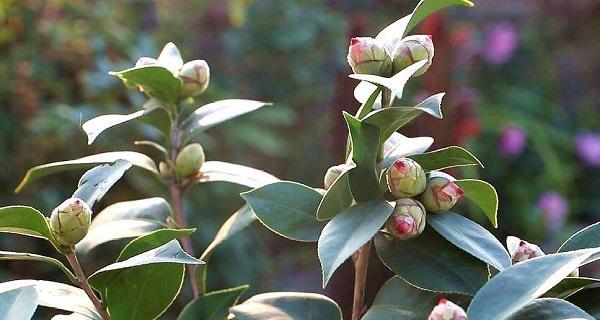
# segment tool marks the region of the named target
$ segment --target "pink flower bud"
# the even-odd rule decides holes
[[[179,72],[179,77],[182,81],[182,86],[180,92],[180,97],[183,98],[193,97],[199,95],[205,91],[208,86],[210,77],[210,69],[206,61],[202,60],[195,60],[184,63]]]
[[[425,65],[415,72],[413,76],[419,76],[426,72],[431,65],[434,55],[434,46],[430,35],[413,35],[404,38],[397,44],[392,53],[393,63],[393,74],[395,74],[418,61],[423,60],[428,60]]]
[[[387,184],[391,194],[396,198],[404,198],[416,196],[424,191],[426,186],[426,176],[424,171],[420,165],[414,160],[407,158],[399,158],[391,165],[387,172],[386,179],[387,177]]]
[[[424,192],[420,197],[421,202],[422,202],[427,210],[435,213],[447,211],[452,208],[463,194],[463,190],[448,178],[441,176],[430,177]]]
[[[538,246],[530,243],[526,241],[510,235],[507,239],[507,245],[513,264],[537,257],[544,256],[545,254]]]
[[[421,203],[415,200],[408,198],[401,198],[396,200],[396,204],[393,212],[386,224],[386,229],[393,235],[398,238],[403,240],[415,237],[419,235],[423,232],[426,222],[426,214],[425,209]]]
[[[391,75],[392,69],[392,61],[391,57],[383,45],[373,38],[369,37],[357,37],[351,39],[347,60],[355,74],[372,74],[386,77]]]
[[[437,306],[435,306],[428,318],[428,320],[469,320],[465,312],[461,307],[450,301],[442,297],[439,301]]]

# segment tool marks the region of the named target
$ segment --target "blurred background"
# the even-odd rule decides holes
[[[166,41],[176,42],[185,60],[206,59],[211,67],[211,84],[197,105],[220,99],[237,97],[270,101],[275,105],[209,130],[201,139],[210,160],[221,160],[253,166],[284,178],[320,188],[327,167],[342,162],[347,132],[340,112],[359,108],[351,93],[356,82],[348,78],[347,49],[351,36],[374,36],[380,29],[411,11],[417,0],[307,0],[303,1],[243,0],[162,1],[0,0],[0,205],[26,204],[48,213],[74,190],[81,172],[61,173],[36,182],[17,195],[12,192],[29,167],[106,151],[133,149],[158,158],[150,149],[131,145],[135,139],[161,137],[151,127],[134,123],[111,129],[89,147],[80,123],[103,113],[129,113],[141,108],[145,97],[126,88],[107,72],[132,66],[139,56],[156,56]],[[433,66],[424,76],[411,80],[404,99],[408,104],[437,92],[446,92],[443,121],[422,117],[401,132],[409,136],[434,136],[436,148],[452,144],[467,146],[487,166],[484,170],[465,169],[451,173],[465,177],[479,177],[494,184],[500,195],[499,228],[491,231],[501,239],[512,234],[541,245],[546,252],[552,252],[573,232],[600,219],[600,51],[600,2],[596,0],[475,0],[476,8],[457,8],[429,17],[414,33],[432,34],[436,50]],[[256,224],[218,249],[209,267],[209,289],[217,289],[249,283],[253,285],[246,295],[275,290],[324,292],[350,310],[353,267],[346,262],[324,291],[320,287],[320,270],[315,245],[287,241]],[[197,248],[205,248],[219,227],[244,201],[236,194],[246,190],[223,182],[191,187],[186,204],[189,219],[198,229],[193,239]],[[147,174],[133,170],[104,198],[96,210],[115,202],[168,193]],[[53,267],[33,263],[1,262],[0,280],[28,278],[67,281]],[[112,243],[99,247],[83,258],[84,268],[90,273],[115,259],[124,243]],[[51,254],[50,246],[24,237],[0,235],[0,249]],[[372,256],[367,301],[371,301],[378,288],[391,274]],[[459,211],[492,229],[478,210],[465,204]],[[171,318],[191,296],[188,287],[165,318]],[[588,267],[583,274],[600,276],[600,271]],[[48,318],[44,310],[38,312],[40,319]]]

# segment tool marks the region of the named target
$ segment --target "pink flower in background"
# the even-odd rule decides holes
[[[518,44],[518,35],[514,25],[508,22],[502,22],[494,25],[486,35],[486,42],[482,53],[485,60],[489,63],[499,65],[504,63],[512,57]]]
[[[577,154],[581,161],[590,166],[596,167],[600,167],[600,133],[582,133],[575,136],[574,141],[574,147]]]
[[[558,193],[554,191],[549,191],[542,194],[538,200],[537,206],[539,210],[543,216],[544,222],[547,228],[551,230],[557,230],[563,225],[567,215],[569,208],[567,200]]]
[[[509,125],[502,130],[499,137],[499,144],[498,146],[500,154],[504,156],[515,156],[520,154],[526,145],[527,141],[527,135],[524,130],[519,127],[513,125]]]

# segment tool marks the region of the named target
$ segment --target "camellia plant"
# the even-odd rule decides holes
[[[69,312],[52,319],[155,319],[162,315],[177,298],[186,277],[194,297],[179,314],[178,319],[236,319],[243,320],[276,319],[342,319],[342,312],[334,301],[317,293],[275,292],[256,295],[240,303],[239,298],[248,285],[208,292],[206,282],[211,255],[220,244],[257,220],[271,230],[294,241],[316,242],[325,287],[341,264],[352,259],[355,268],[352,320],[397,319],[554,319],[598,317],[599,279],[578,277],[578,267],[600,258],[600,223],[577,232],[554,253],[545,255],[538,246],[512,236],[507,239],[507,249],[484,227],[451,210],[462,197],[476,204],[496,228],[498,199],[493,186],[478,179],[457,179],[441,170],[462,166],[482,166],[475,156],[457,145],[427,152],[434,139],[427,137],[408,138],[396,131],[424,112],[440,119],[443,93],[436,94],[412,107],[401,102],[407,80],[425,73],[433,61],[434,44],[428,35],[407,35],[420,21],[437,10],[454,5],[473,6],[468,0],[422,0],[411,14],[387,26],[375,37],[352,38],[347,59],[358,81],[354,94],[361,106],[355,114],[343,113],[349,132],[344,163],[333,166],[325,173],[323,190],[295,182],[282,181],[260,170],[220,161],[207,161],[197,134],[217,124],[268,105],[261,101],[235,99],[213,102],[187,113],[183,110],[209,85],[210,69],[204,60],[184,62],[174,44],[168,43],[157,58],[141,57],[133,68],[111,73],[130,87],[142,91],[149,99],[140,111],[127,115],[103,115],[82,124],[90,144],[106,129],[140,117],[163,133],[163,141],[135,141],[156,149],[163,156],[158,162],[141,153],[129,151],[108,152],[34,167],[28,171],[17,192],[40,177],[69,170],[89,169],[81,178],[74,193],[47,215],[29,206],[0,207],[0,231],[46,239],[68,263],[68,267],[56,258],[31,253],[0,251],[0,259],[48,262],[62,270],[71,284],[31,279],[0,283],[0,319],[30,319],[39,305]],[[223,180],[253,189],[240,195],[248,202],[229,218],[201,254],[188,237],[196,230],[187,223],[182,201],[189,185]],[[94,206],[133,165],[146,171],[167,186],[169,198],[156,197],[115,203],[94,214]],[[117,261],[87,275],[77,259],[102,243],[134,237],[120,252]],[[369,258],[373,251],[395,275],[381,287],[372,305],[363,303]]]

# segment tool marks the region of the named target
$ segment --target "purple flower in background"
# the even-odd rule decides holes
[[[527,135],[524,130],[519,127],[512,125],[508,125],[510,126],[505,127],[500,134],[498,147],[501,155],[506,156],[515,156],[520,154],[526,145],[527,139]]]
[[[540,196],[538,200],[537,206],[539,210],[543,216],[546,227],[551,230],[558,230],[564,223],[569,207],[567,200],[558,193],[554,191],[547,191]]]
[[[574,147],[577,154],[581,161],[590,166],[596,167],[600,167],[600,133],[582,133],[575,136],[574,141]]]
[[[502,22],[494,25],[488,32],[486,36],[486,42],[483,51],[483,58],[489,63],[499,65],[504,63],[512,57],[518,44],[518,36],[514,25],[508,22]]]

